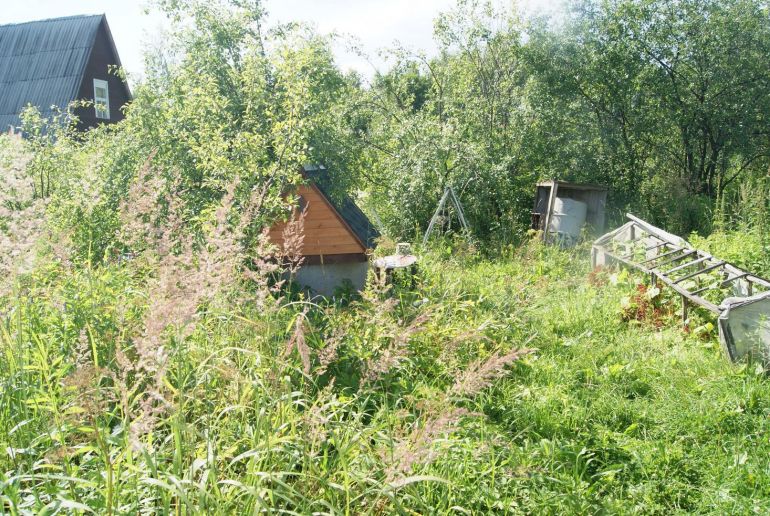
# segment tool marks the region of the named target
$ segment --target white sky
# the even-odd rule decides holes
[[[456,0],[263,0],[272,22],[300,21],[312,23],[320,33],[335,32],[358,39],[363,49],[372,59],[376,67],[383,69],[385,65],[376,52],[398,41],[407,48],[426,51],[429,55],[436,51],[432,38],[434,17],[455,5]],[[123,66],[132,75],[142,75],[142,50],[148,42],[157,41],[163,26],[163,17],[156,13],[146,14],[148,0],[0,0],[0,24],[13,23],[63,16],[106,13]],[[374,70],[370,64],[348,51],[341,43],[335,51],[338,63],[343,69],[356,69],[365,76],[371,76]],[[519,0],[519,4],[531,12],[554,12],[564,0]],[[515,0],[495,0],[503,3]]]

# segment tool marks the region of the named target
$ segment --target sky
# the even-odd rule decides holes
[[[432,39],[434,18],[440,13],[449,10],[457,0],[263,0],[269,14],[268,23],[296,21],[311,23],[321,33],[336,32],[348,39],[352,36],[370,57],[369,61],[360,58],[341,42],[334,49],[338,64],[344,70],[355,69],[365,77],[371,77],[376,69],[385,70],[388,62],[378,56],[378,51],[397,42],[407,48],[432,55],[437,51]],[[130,77],[141,77],[143,69],[142,53],[146,45],[161,42],[164,23],[162,15],[153,12],[147,13],[149,2],[145,0],[0,0],[0,24],[13,23],[64,16],[105,13],[123,65]],[[553,13],[562,0],[519,0],[519,5],[528,12]],[[510,2],[514,0],[495,0],[499,2]]]

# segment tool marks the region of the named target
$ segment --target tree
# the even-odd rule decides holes
[[[766,71],[770,62],[770,26],[767,22],[767,5],[755,0],[614,0],[603,2],[589,0],[577,3],[562,32],[539,28],[530,43],[530,61],[543,94],[557,102],[540,104],[546,111],[572,105],[565,113],[587,116],[594,140],[588,148],[607,159],[596,160],[592,174],[619,190],[625,203],[640,205],[660,218],[679,200],[689,203],[691,199],[653,190],[681,188],[686,195],[702,196],[712,202],[739,177],[766,169],[770,142],[765,128],[770,107],[770,84]],[[691,220],[682,230],[695,229],[699,220]],[[565,120],[557,114],[543,113],[539,116]],[[580,150],[568,145],[566,149],[579,155]],[[687,217],[681,212],[671,218]],[[572,141],[583,139],[575,134]]]
[[[520,53],[521,43],[520,22],[513,11],[496,11],[489,2],[459,2],[457,9],[438,17],[434,34],[442,52],[433,59],[401,49],[394,50],[396,65],[387,73],[378,76],[365,101],[371,112],[369,128],[364,136],[372,156],[374,180],[370,182],[378,212],[391,232],[398,236],[410,236],[415,229],[424,230],[445,188],[451,185],[461,198],[471,225],[477,237],[510,236],[512,227],[520,229],[528,213],[529,191],[533,176],[523,167],[521,150],[528,121],[524,97],[525,80],[521,73]]]

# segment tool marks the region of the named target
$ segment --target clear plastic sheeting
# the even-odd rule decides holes
[[[652,225],[628,213],[629,221],[617,229],[601,237],[594,242],[591,259],[594,267],[616,264],[621,264],[648,274],[651,282],[665,284],[682,297],[682,319],[687,322],[689,306],[697,306],[707,309],[717,316],[721,342],[730,360],[737,361],[746,358],[761,361],[766,367],[770,366],[770,281],[695,248],[685,240]]]
[[[731,360],[738,361],[747,358],[759,361],[766,365],[770,364],[770,292],[750,297],[726,298],[720,306],[725,308],[718,320],[720,339],[723,347]]]

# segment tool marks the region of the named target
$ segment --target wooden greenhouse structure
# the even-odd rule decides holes
[[[681,295],[683,320],[687,320],[689,307],[693,305],[704,308],[717,316],[720,340],[728,357],[734,361],[748,356],[762,361],[766,366],[770,364],[770,281],[701,250],[694,248],[683,239],[654,226],[628,213],[626,224],[596,240],[592,249],[592,263],[594,267],[618,263],[648,275],[653,285],[663,284]]]

